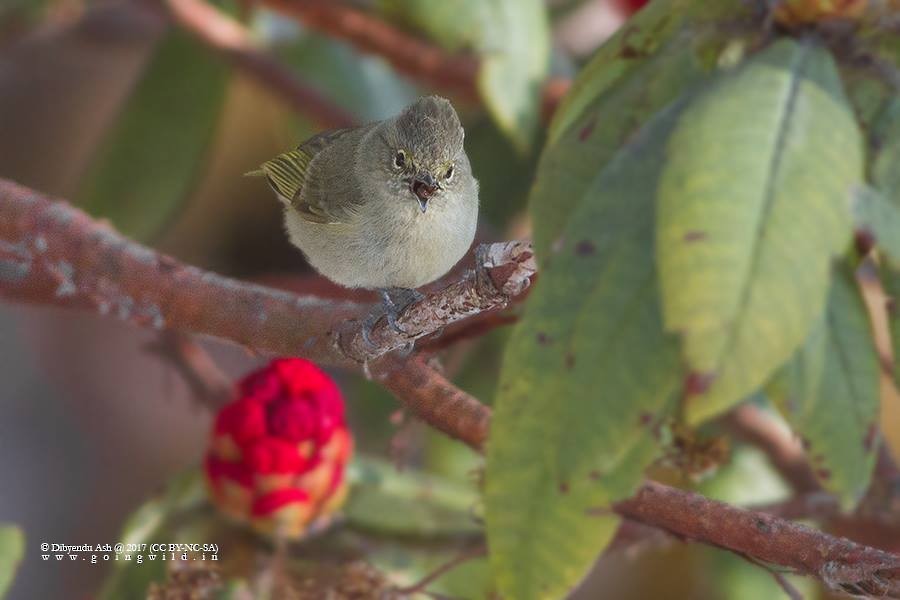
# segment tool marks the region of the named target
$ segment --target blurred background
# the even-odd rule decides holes
[[[337,292],[315,279],[283,234],[279,206],[263,182],[240,175],[327,125],[322,110],[301,111],[247,73],[232,58],[174,20],[166,3],[153,1],[3,0],[0,6],[0,176],[66,199],[113,224],[124,233],[187,262],[225,274],[288,288]],[[177,371],[153,350],[158,335],[89,315],[0,304],[0,520],[20,523],[27,537],[25,558],[10,598],[91,598],[109,569],[104,565],[45,565],[38,560],[38,543],[114,543],[126,517],[174,474],[199,464],[209,435],[210,417]],[[362,122],[391,116],[419,94],[443,92],[400,75],[385,61],[303,27],[294,20],[244,2],[225,0],[214,5],[266,47],[335,113]],[[728,555],[696,546],[675,545],[637,557],[616,555],[603,561],[580,594],[594,598],[599,581],[608,598],[759,598],[779,593],[768,574]],[[467,149],[482,190],[481,239],[505,239],[527,233],[524,211],[541,140],[523,149],[507,139],[477,100],[450,94],[464,121]],[[416,425],[392,425],[396,404],[379,389],[357,377],[336,374],[344,389],[359,447],[376,454],[405,453],[406,459],[449,476],[470,479],[476,460],[470,451]],[[551,74],[561,80],[569,79],[640,2],[547,0],[552,27]],[[477,342],[458,344],[444,360],[460,386],[489,400],[504,334],[502,329]],[[754,451],[739,448],[734,460],[706,491],[728,498],[731,482],[754,476],[753,497],[731,498],[749,503],[779,499],[786,489]],[[266,359],[207,339],[203,342],[226,372],[237,378]]]

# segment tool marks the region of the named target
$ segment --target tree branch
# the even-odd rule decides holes
[[[742,509],[705,498],[699,495],[650,482],[645,484],[634,497],[616,505],[615,510],[621,515],[674,533],[685,538],[721,547],[755,559],[789,568],[801,574],[814,576],[833,589],[860,595],[900,598],[900,556],[857,544],[844,538],[837,538],[811,528],[762,513]]]
[[[279,94],[290,106],[299,112],[308,115],[321,126],[327,128],[347,127],[356,124],[355,118],[349,113],[339,108],[319,92],[302,81],[287,67],[259,48],[245,27],[202,0],[164,0],[170,13],[177,23],[201,42],[221,54],[248,75]]]
[[[801,443],[789,433],[781,431],[774,420],[757,406],[750,404],[742,404],[730,412],[722,421],[735,437],[757,447],[767,455],[775,468],[797,493],[807,493],[822,490],[808,462]]]
[[[196,341],[186,334],[172,331],[164,331],[157,340],[146,345],[146,349],[158,355],[176,369],[189,387],[196,402],[214,412],[235,398],[236,392],[233,381],[218,366],[209,354]]]
[[[494,245],[478,253],[475,272],[412,305],[400,320],[401,334],[381,322],[373,330],[374,351],[364,351],[358,343],[364,305],[295,295],[229,279],[189,266],[129,241],[64,202],[53,202],[28,189],[0,179],[0,297],[37,304],[87,309],[144,327],[180,329],[225,338],[261,351],[305,356],[330,365],[361,368],[359,360],[371,360],[463,317],[502,306],[525,286],[534,269],[528,245],[518,241]],[[900,557],[765,514],[736,508],[692,493],[649,482],[633,497],[612,507],[619,515],[681,536],[817,577],[833,588],[858,593],[900,598]],[[402,402],[432,425],[478,449],[487,440],[490,410],[441,376],[418,356],[404,359],[393,352],[369,364],[373,377],[395,392]]]
[[[511,298],[526,288],[535,267],[528,242],[505,242],[480,248],[476,253],[476,269],[444,288],[409,306],[397,319],[398,332],[383,319],[372,327],[369,345],[362,337],[362,319],[371,307],[359,303],[302,296],[234,280],[192,267],[128,240],[64,202],[50,200],[22,186],[0,179],[0,298],[29,303],[84,309],[140,326],[180,330],[219,337],[264,352],[310,358],[321,364],[366,371],[394,392],[411,411],[440,430],[477,447],[487,434],[487,408],[458,390],[421,360],[405,360],[388,354],[467,317],[506,306]]]
[[[339,1],[327,0],[259,0],[268,8],[295,19],[307,26],[335,38],[346,41],[362,51],[380,56],[389,62],[397,71],[437,89],[457,93],[469,98],[477,98],[478,59],[470,54],[451,54],[368,13],[348,6]],[[570,81],[561,79],[549,79],[541,90],[543,113],[548,118],[570,86]]]

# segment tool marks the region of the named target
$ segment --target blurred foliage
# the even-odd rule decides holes
[[[16,571],[24,555],[25,549],[25,537],[20,528],[14,525],[0,523],[0,599],[5,596],[15,577]]]
[[[474,513],[477,497],[473,487],[432,476],[410,472],[399,472],[393,464],[372,459],[361,458],[353,464],[348,475],[353,483],[352,492],[343,510],[347,520],[355,526],[380,533],[426,537],[471,534],[479,532]]]
[[[228,68],[183,32],[172,32],[163,39],[118,120],[99,151],[76,196],[76,201],[92,214],[109,218],[123,233],[139,239],[149,239],[168,223],[186,200],[203,169],[204,155],[210,144],[224,99]]]
[[[375,565],[384,567],[396,585],[413,583],[479,538],[480,528],[473,512],[477,498],[474,488],[433,475],[409,470],[400,472],[392,465],[376,458],[360,456],[351,465],[347,473],[351,493],[336,525],[323,524],[306,539],[291,547],[286,559],[289,569],[296,572],[295,583],[300,586],[317,568],[330,569],[363,557]],[[217,584],[237,592],[253,582],[253,564],[259,556],[272,562],[273,540],[252,533],[220,516],[208,502],[202,476],[196,471],[189,471],[173,479],[159,497],[149,500],[128,519],[119,538],[123,544],[147,544],[144,561],[117,560],[100,598],[112,599],[140,597],[151,583],[172,583],[171,572],[180,553],[150,552],[150,544],[190,543],[219,544],[215,560],[209,552],[203,562],[215,569]],[[461,576],[454,571],[440,582],[449,589],[473,585],[472,575],[480,588],[487,586],[484,569],[467,564],[467,575]],[[184,565],[196,564],[203,555],[198,555]],[[155,561],[145,557],[156,554]],[[310,544],[309,553],[302,549]]]

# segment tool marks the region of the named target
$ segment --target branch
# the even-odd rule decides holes
[[[305,357],[325,365],[364,370],[394,392],[411,411],[440,430],[477,447],[487,434],[487,408],[463,393],[419,359],[406,361],[388,354],[467,317],[503,307],[526,286],[535,269],[529,243],[508,242],[482,247],[476,252],[477,267],[461,279],[409,306],[397,320],[399,332],[382,320],[372,327],[369,346],[362,337],[362,319],[372,308],[360,303],[301,296],[227,278],[185,264],[128,240],[64,202],[50,200],[22,186],[0,179],[0,298],[34,304],[82,309],[144,327],[180,330],[219,337],[262,352]]]
[[[789,432],[782,432],[775,420],[758,407],[751,404],[742,404],[729,413],[724,419],[725,424],[735,437],[760,449],[767,455],[775,468],[797,493],[806,493],[822,490],[807,461],[802,445]]]
[[[397,320],[399,332],[381,320],[371,328],[371,346],[363,340],[361,319],[371,307],[359,303],[301,296],[224,277],[190,266],[131,241],[64,202],[50,200],[22,186],[0,179],[0,297],[31,303],[85,309],[141,326],[182,330],[220,337],[263,352],[307,357],[326,365],[359,369],[382,356],[467,317],[506,306],[512,296],[524,290],[535,268],[528,242],[505,242],[478,248],[476,269],[448,286],[410,305]],[[395,369],[394,359],[383,363],[387,371]]]
[[[280,95],[292,108],[311,117],[321,126],[327,128],[349,127],[356,124],[355,118],[349,113],[339,108],[319,92],[306,84],[287,67],[259,48],[245,27],[236,21],[202,0],[164,0],[173,18],[183,29],[205,45],[218,52],[248,75]]]
[[[286,16],[291,17],[309,27],[332,37],[346,41],[362,51],[380,56],[389,62],[397,71],[437,89],[457,93],[469,98],[477,98],[478,59],[470,54],[451,54],[368,13],[348,6],[341,2],[329,0],[260,0],[265,6]],[[570,81],[562,79],[549,79],[541,90],[543,113],[548,118],[570,86]]]
[[[844,538],[837,538],[814,529],[769,515],[738,508],[691,493],[650,482],[644,485],[634,497],[616,505],[614,510],[621,515],[674,533],[685,538],[724,548],[755,559],[789,568],[798,573],[817,577],[830,588],[855,594],[900,598],[900,556],[857,544]]]
[[[146,346],[147,350],[158,355],[174,367],[188,385],[194,398],[198,404],[215,412],[235,397],[235,387],[233,382],[217,365],[210,355],[195,341],[189,336],[175,332],[167,331],[161,334],[158,339]]]
[[[421,357],[416,357],[405,363],[395,363],[393,368],[383,368],[375,377],[382,385],[393,393],[407,409],[432,426],[477,450],[481,450],[488,435],[491,410],[473,397],[458,388],[436,371],[425,363]]]
[[[182,263],[127,240],[64,202],[53,202],[22,186],[0,179],[0,297],[37,304],[86,309],[145,327],[179,329],[220,337],[261,351],[305,356],[329,365],[360,368],[357,340],[361,334],[358,319],[367,307],[358,303],[331,301],[291,294],[222,277]],[[733,507],[688,492],[649,482],[633,497],[612,507],[619,515],[691,539],[817,577],[831,587],[847,591],[900,598],[900,557],[768,515]],[[412,305],[400,320],[402,335],[381,322],[373,330],[374,351],[362,358],[373,358],[474,313],[498,307],[526,285],[534,269],[527,243],[507,242],[479,251],[475,272]],[[370,364],[371,373],[428,423],[479,449],[487,438],[491,410],[446,380],[419,357],[404,359],[393,352]]]

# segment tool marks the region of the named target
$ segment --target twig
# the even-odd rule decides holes
[[[234,397],[234,383],[216,364],[208,353],[195,341],[185,334],[172,331],[164,331],[155,342],[148,344],[147,349],[169,362],[181,375],[192,391],[192,395],[197,401],[215,412]]]
[[[28,189],[0,179],[0,297],[35,304],[87,309],[141,326],[182,329],[227,339],[262,351],[306,356],[331,365],[359,368],[358,362],[344,351],[342,331],[348,335],[350,347],[359,332],[359,324],[345,321],[361,314],[366,306],[291,294],[232,280],[184,264],[127,240],[64,202],[53,202]],[[831,587],[855,593],[900,598],[900,556],[877,550],[769,515],[733,507],[695,494],[654,483],[645,483],[634,497],[614,505],[613,510],[621,516],[668,531],[679,537],[717,546],[821,579]],[[413,305],[399,322],[415,335],[479,312],[475,307],[495,308],[523,287],[533,271],[525,243],[513,242],[488,247],[477,262],[475,273]],[[439,375],[419,357],[404,359],[393,353],[372,364],[373,376],[395,392],[401,400],[428,423],[477,448],[482,446],[488,435],[489,409]],[[406,343],[410,335],[383,331],[388,325],[375,326],[373,339],[385,353],[397,341]],[[475,305],[461,305],[448,295],[450,289]]]
[[[450,571],[470,560],[481,557],[486,556],[487,552],[486,546],[482,545],[463,551],[453,558],[432,571],[414,584],[406,587],[397,588],[395,591],[402,595],[411,596],[425,591],[429,585]]]
[[[469,54],[451,54],[386,22],[375,16],[333,0],[259,0],[267,7],[301,22],[307,26],[335,38],[345,40],[362,51],[378,55],[390,62],[397,71],[437,89],[456,93],[469,98],[477,98],[478,59]],[[543,113],[546,118],[550,116],[569,87],[570,81],[561,79],[549,79],[541,91]]]
[[[803,596],[789,580],[785,576],[783,573],[773,568],[769,565],[759,561],[753,557],[742,554],[738,554],[750,563],[766,571],[772,576],[776,583],[783,590],[790,600],[804,600]]]
[[[177,23],[201,42],[220,53],[250,76],[276,92],[296,110],[313,118],[320,126],[329,128],[346,127],[356,124],[351,114],[339,108],[319,92],[302,81],[286,66],[259,48],[245,27],[236,21],[202,0],[164,0],[171,14]]]
[[[742,404],[732,411],[722,420],[735,437],[757,447],[767,455],[775,468],[794,489],[799,494],[822,490],[807,461],[805,453],[799,441],[788,432],[783,432],[774,420],[758,407],[751,404]]]

